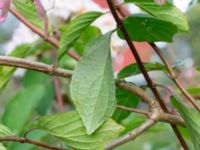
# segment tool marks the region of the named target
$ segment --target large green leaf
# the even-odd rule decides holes
[[[47,131],[50,134],[66,142],[66,144],[71,146],[76,149],[81,150],[102,150],[105,146],[106,144],[110,143],[113,139],[117,137],[123,129],[123,127],[119,125],[112,120],[110,119],[103,124],[96,132],[91,135],[87,135],[85,128],[79,115],[77,111],[71,111],[73,112],[69,112],[61,114],[48,115],[43,117],[41,117],[35,121],[35,123],[34,127]]]
[[[120,79],[135,75],[136,75],[141,73],[141,69],[140,71],[138,64],[134,63],[136,64],[131,64],[122,69],[118,74],[118,79]],[[147,71],[151,71],[160,70],[165,71],[166,69],[166,67],[164,65],[156,63],[144,63],[144,65]]]
[[[13,74],[16,69],[17,68],[10,67],[0,66],[0,90],[5,87],[6,83],[9,81]],[[29,45],[25,44],[18,46],[15,50],[11,52],[10,56],[16,57],[20,57],[22,58],[27,56],[32,50],[32,49]]]
[[[60,59],[63,55],[72,45],[81,35],[87,28],[91,23],[103,14],[104,13],[98,12],[88,12],[79,16],[70,22],[63,30],[61,37],[60,43],[60,47],[58,53],[58,59]]]
[[[135,108],[139,103],[139,98],[131,93],[123,89],[119,88],[117,88],[116,91],[116,95],[117,103],[118,105],[122,105],[130,108]],[[114,113],[112,118],[118,122],[120,122],[127,117],[128,117],[131,112],[123,111],[125,110],[116,109]]]
[[[199,150],[200,146],[200,116],[199,112],[195,111],[197,110],[187,108],[181,103],[178,97],[174,96],[171,97],[172,104],[176,107],[183,118],[185,122],[187,128],[190,134],[195,150]]]
[[[168,42],[172,42],[173,41],[173,37],[177,32],[177,28],[174,24],[158,19],[145,15],[141,14],[137,14],[135,15],[129,16],[124,19],[124,23],[127,30],[130,35],[132,40],[142,42],[142,41],[151,42],[164,41]],[[118,34],[120,38],[124,39],[124,37],[120,30],[118,30]]]
[[[0,124],[0,137],[3,137],[12,136],[13,134],[8,127],[4,126],[5,125]]]
[[[35,85],[36,86],[25,87],[27,88],[23,89],[16,95],[11,99],[5,109],[5,111],[2,118],[2,122],[11,129],[17,133],[20,133],[24,126],[27,121],[42,98],[45,91],[45,86],[41,86]]]
[[[181,31],[185,32],[189,30],[188,24],[186,18],[182,12],[176,7],[171,3],[167,1],[166,2],[165,4],[161,6],[156,3],[155,4],[155,0],[125,0],[125,2],[132,2],[143,10],[155,17],[162,20],[170,22],[176,25],[177,26],[179,31]]]
[[[88,44],[81,59],[75,69],[72,79],[70,87],[70,91],[72,99],[81,117],[86,128],[88,134],[92,133],[106,120],[111,116],[114,110],[116,104],[115,99],[115,84],[112,67],[112,62],[111,58],[110,45],[111,32],[106,34],[99,37]]]

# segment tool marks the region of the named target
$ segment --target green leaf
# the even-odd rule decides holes
[[[138,64],[134,63],[136,64],[131,64],[122,69],[118,74],[118,79],[120,79],[135,75],[140,74],[141,72],[139,68]],[[166,69],[167,68],[163,65],[158,63],[144,63],[144,65],[147,71],[151,71],[160,70],[165,71]]]
[[[177,109],[183,118],[185,122],[187,128],[190,134],[195,150],[199,150],[200,146],[200,116],[199,112],[195,111],[197,110],[187,108],[181,103],[178,97],[174,96],[172,96],[171,99],[172,103]]]
[[[81,56],[83,54],[85,46],[92,40],[93,40],[102,34],[101,33],[101,32],[99,28],[93,26],[89,26],[85,31],[86,32],[83,32],[79,39],[73,44],[73,47],[77,53],[78,52]]]
[[[0,124],[0,138],[3,137],[12,136],[13,134],[8,127],[4,126],[5,125]]]
[[[12,76],[14,72],[16,69],[17,68],[2,66],[0,66],[0,90],[2,90],[5,86]],[[25,57],[32,51],[32,49],[29,45],[25,44],[18,46],[14,51],[13,50],[9,56],[24,58]]]
[[[131,2],[135,4],[137,6],[151,15],[159,19],[172,23],[176,25],[179,31],[186,32],[190,29],[189,28],[186,18],[182,12],[175,6],[171,3],[167,1],[166,1],[165,5],[161,6],[154,2],[154,0],[125,0],[125,2]]]
[[[131,93],[123,89],[119,88],[117,88],[116,91],[116,95],[117,103],[118,105],[122,105],[130,108],[135,108],[139,103],[139,98]],[[112,118],[116,121],[120,123],[121,121],[127,117],[128,117],[131,112],[123,111],[125,110],[116,109],[114,113]]]
[[[200,88],[190,88],[186,90],[191,94],[197,95],[200,94]]]
[[[23,89],[16,95],[11,99],[5,109],[5,111],[2,118],[2,122],[11,129],[17,133],[19,133],[23,128],[23,127],[35,109],[42,98],[45,91],[45,87],[44,86],[40,86],[37,85],[33,86],[27,87]]]
[[[83,150],[102,150],[105,146],[105,145],[109,143],[119,135],[119,134],[123,129],[123,127],[119,125],[112,120],[110,119],[103,124],[96,132],[91,135],[87,134],[84,126],[79,115],[77,111],[71,111],[73,112],[69,112],[61,114],[57,114],[49,115],[42,117],[41,117],[35,121],[34,127],[47,131],[50,134],[64,141],[67,145],[71,146],[76,149]]]
[[[158,19],[146,15],[138,14],[137,15],[133,15],[125,18],[124,21],[125,26],[130,36],[133,41],[137,41],[142,42],[142,41],[151,42],[163,41],[167,42],[171,42],[173,41],[173,37],[177,32],[177,28],[174,24]],[[118,29],[118,34],[120,38],[124,39],[124,37],[121,31],[119,30]]]
[[[60,43],[60,47],[58,51],[58,59],[60,59],[64,54],[72,45],[81,35],[87,28],[92,22],[102,15],[102,13],[100,12],[88,12],[79,16],[70,22],[66,27],[62,33]]]
[[[200,71],[200,66],[196,66],[195,69],[198,71]]]
[[[33,24],[40,28],[44,28],[43,21],[38,18],[36,10],[34,5],[32,1],[30,0],[16,0],[14,3],[15,6],[18,11],[29,21]]]
[[[115,83],[113,74],[112,65],[110,46],[110,40],[112,32],[106,34],[99,37],[88,44],[81,59],[75,69],[72,79],[70,87],[70,91],[72,99],[81,117],[86,128],[88,134],[91,134],[111,116],[114,110],[116,104],[115,99]]]

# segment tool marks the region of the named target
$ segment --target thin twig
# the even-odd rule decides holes
[[[57,102],[60,112],[64,112],[65,111],[64,108],[64,102],[61,94],[60,81],[58,77],[57,76],[53,76],[52,78],[54,86],[55,94]],[[51,56],[53,65],[55,66],[57,65],[56,62],[56,49],[52,49],[51,52]]]
[[[57,147],[44,143],[32,140],[25,138],[11,137],[2,137],[1,139],[0,137],[0,142],[16,142],[23,143],[27,143],[41,147],[46,148],[44,149],[57,150],[65,150],[67,149]]]
[[[56,38],[52,37],[45,37],[45,35],[44,31],[43,31],[39,29],[34,25],[31,23],[23,16],[16,10],[14,8],[10,7],[9,11],[18,19],[24,24],[32,31],[38,35],[46,41],[53,45],[54,46],[58,48],[59,46],[59,42]],[[76,60],[79,60],[80,58],[80,56],[76,53],[70,50],[67,51],[67,52],[69,56],[70,56]]]
[[[161,50],[153,43],[149,43],[154,50],[161,59],[165,65],[171,78],[172,79],[179,89],[183,94],[196,109],[200,112],[200,106],[196,101],[188,92],[184,87],[180,81],[179,81],[177,77],[176,79],[176,75],[171,67],[171,66],[168,61],[165,57]]]
[[[119,138],[105,148],[105,150],[111,150],[129,141],[134,139],[140,135],[145,131],[151,127],[156,123],[156,120],[154,119],[150,119],[148,120],[140,126],[137,128],[131,131],[127,134]]]
[[[179,116],[174,115],[166,113],[160,113],[159,118],[158,120],[163,122],[172,124],[177,125],[181,125],[179,126],[185,127],[185,125],[183,119]],[[138,109],[130,108],[123,106],[119,105],[118,104],[116,108],[126,111],[136,113],[147,116],[147,117],[151,117],[153,114],[150,112]]]
[[[145,79],[149,87],[158,101],[161,107],[164,111],[164,112],[169,113],[169,112],[165,104],[162,99],[162,98],[153,82],[152,81],[146,70],[138,53],[136,50],[135,46],[133,44],[129,34],[126,29],[124,24],[121,20],[116,11],[115,5],[119,5],[118,4],[115,0],[107,0],[107,2],[110,8],[112,14],[116,22],[118,27],[121,31],[124,36],[125,40],[126,40],[129,47],[132,52]],[[171,124],[171,126],[175,133],[181,144],[185,150],[189,150],[189,149],[181,134],[178,129],[175,125]],[[127,12],[124,12],[120,9],[118,9],[120,14],[121,11],[122,16]]]
[[[15,67],[22,68],[26,69],[33,70],[45,73],[51,75],[59,76],[64,77],[71,77],[72,73],[72,71],[63,69],[61,68],[56,68],[56,67],[52,65],[48,65],[43,63],[31,61],[19,58],[7,56],[0,56],[0,65]]]

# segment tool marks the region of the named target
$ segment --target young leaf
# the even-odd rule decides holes
[[[118,74],[118,79],[120,79],[135,75],[140,74],[141,72],[138,66],[138,64],[134,63],[136,64],[131,64],[122,69]],[[144,63],[144,65],[147,71],[151,71],[160,70],[165,71],[165,69],[166,69],[164,65],[157,63]]]
[[[89,26],[81,35],[77,41],[73,44],[73,47],[78,54],[79,52],[79,55],[82,55],[84,51],[85,46],[92,40],[93,40],[99,36],[101,35],[101,33],[100,29],[94,26]]]
[[[104,121],[108,119],[112,114],[114,110],[116,104],[115,99],[115,85],[112,67],[112,62],[111,58],[110,45],[111,32],[101,36],[89,43],[86,47],[83,55],[81,59],[75,69],[72,79],[70,87],[70,91],[72,99],[81,117],[86,128],[88,134],[92,134],[98,127],[102,125]]]
[[[33,24],[40,28],[43,28],[44,27],[43,22],[43,21],[38,18],[36,9],[32,1],[29,0],[25,2],[22,0],[16,0],[15,2],[14,0],[14,4],[17,10],[27,19]]]
[[[178,97],[174,96],[172,96],[171,99],[172,103],[177,109],[183,118],[185,122],[187,128],[190,134],[195,150],[199,150],[200,146],[200,116],[199,112],[198,112],[195,110],[187,108],[179,101]]]
[[[0,150],[7,150],[6,146],[5,148],[4,145],[0,143]]]
[[[3,137],[12,136],[13,134],[10,130],[10,129],[5,126],[1,124],[0,125],[0,138]]]
[[[58,51],[58,59],[60,59],[63,55],[72,45],[81,35],[92,22],[102,15],[102,13],[100,12],[88,12],[86,13],[81,15],[76,18],[69,23],[63,31],[61,37],[60,43],[60,47]]]
[[[200,94],[200,88],[190,88],[186,90],[191,94],[197,95]]]
[[[3,89],[12,76],[14,72],[16,69],[17,68],[2,66],[0,66],[0,90]],[[24,44],[19,46],[9,55],[11,56],[23,58],[27,56],[31,51],[33,49],[28,45]]]
[[[117,88],[116,90],[116,94],[117,104],[120,105],[125,106],[131,108],[135,108],[139,103],[139,98],[131,93],[123,89]],[[114,120],[120,123],[121,121],[127,117],[128,117],[131,112],[123,111],[125,110],[116,109],[112,117]]]
[[[133,41],[137,41],[142,42],[142,41],[151,42],[164,41],[168,42],[172,42],[173,41],[173,37],[177,32],[177,27],[173,24],[169,22],[154,18],[146,15],[138,14],[137,15],[133,15],[125,18],[124,21],[125,26]],[[121,32],[122,31],[118,30],[118,34],[120,38],[124,39],[124,37]]]
[[[34,85],[36,86],[25,87],[27,88],[23,89],[16,95],[11,99],[5,109],[5,111],[2,118],[2,122],[11,129],[16,132],[19,133],[33,112],[34,108],[35,109],[42,98],[45,91],[45,87],[44,86],[40,86]]]
[[[96,132],[91,135],[87,135],[85,128],[79,115],[77,111],[74,111],[70,112],[66,112],[68,113],[49,115],[41,117],[35,121],[34,127],[47,131],[50,134],[66,142],[66,144],[71,146],[76,149],[85,150],[102,150],[105,146],[107,144],[117,137],[123,129],[123,127],[119,125],[112,120],[110,119],[105,122]]]
[[[137,6],[151,15],[159,19],[170,22],[176,25],[179,31],[186,32],[190,29],[189,28],[186,18],[182,12],[175,6],[171,3],[167,1],[166,1],[164,5],[162,5],[162,6],[156,3],[155,4],[155,0],[125,0],[125,2],[131,2],[135,4]]]

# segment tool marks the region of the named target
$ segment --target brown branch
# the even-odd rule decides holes
[[[34,25],[31,23],[23,16],[16,10],[14,8],[10,7],[9,11],[18,19],[24,24],[32,31],[38,35],[46,41],[53,45],[54,46],[58,48],[59,46],[59,42],[56,38],[52,37],[46,37],[44,31],[43,31],[39,29]],[[69,56],[70,56],[76,60],[79,60],[80,58],[80,56],[76,53],[70,50],[67,51],[67,52]]]
[[[107,2],[111,11],[112,14],[116,22],[118,27],[121,31],[124,37],[127,42],[132,53],[135,58],[142,73],[149,87],[154,95],[158,101],[161,107],[164,111],[164,112],[169,113],[169,112],[165,104],[162,99],[162,98],[153,82],[152,81],[146,70],[138,53],[135,48],[134,44],[133,44],[129,34],[126,29],[124,24],[119,17],[116,11],[116,7],[114,7],[118,5],[118,3],[114,0],[107,0]],[[171,124],[171,126],[174,132],[179,140],[181,144],[185,150],[189,150],[189,149],[181,134],[178,129],[175,125]],[[119,13],[124,11],[120,9],[117,10],[120,10]],[[123,15],[127,12],[125,12],[121,14]]]
[[[200,112],[200,107],[198,103],[196,101],[188,92],[184,87],[180,81],[176,78],[176,75],[172,69],[171,66],[168,61],[165,57],[161,50],[153,43],[149,43],[154,50],[161,59],[165,65],[171,78],[173,81],[177,86],[183,94],[196,109]]]
[[[140,135],[145,131],[151,127],[156,123],[156,118],[152,119],[150,119],[148,120],[140,126],[137,128],[131,131],[127,134],[119,138],[105,148],[105,150],[111,150],[129,141],[134,139]]]
[[[46,149],[55,150],[65,150],[67,149],[57,147],[44,143],[28,139],[24,138],[12,137],[1,137],[0,140],[0,142],[16,142],[23,143],[27,143],[41,147]]]
[[[164,122],[176,125],[181,125],[179,126],[185,127],[185,125],[183,119],[179,116],[174,115],[166,113],[160,113],[159,115],[159,119],[157,120]],[[130,108],[123,106],[119,105],[118,104],[116,108],[126,111],[136,113],[143,115],[144,115],[150,118],[153,114],[150,112],[138,109]]]
[[[7,56],[0,56],[0,65],[15,67],[23,68],[26,69],[33,70],[45,73],[51,75],[59,76],[64,77],[71,77],[72,73],[72,71],[63,69],[61,68],[56,68],[56,67],[52,65],[48,65],[43,63],[31,61],[19,58]]]

